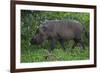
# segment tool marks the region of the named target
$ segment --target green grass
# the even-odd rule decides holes
[[[79,60],[84,60],[89,59],[89,53],[88,48],[86,48],[83,50],[77,47],[73,49],[71,48],[65,50],[67,51],[65,51],[61,48],[57,49],[55,48],[50,54],[47,49],[42,49],[44,48],[38,49],[27,49],[26,51],[22,52],[21,53],[21,62],[29,63],[33,62],[37,62],[52,61],[64,61]]]

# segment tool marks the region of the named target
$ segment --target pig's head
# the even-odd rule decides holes
[[[37,45],[41,44],[44,40],[42,35],[40,34],[36,34],[38,35],[33,36],[30,42],[32,44],[37,44]]]
[[[36,33],[32,38],[30,42],[30,43],[34,45],[34,44],[38,45],[44,42],[46,36],[45,35],[45,31],[44,33],[43,28],[42,30],[40,29],[39,28],[36,32]]]

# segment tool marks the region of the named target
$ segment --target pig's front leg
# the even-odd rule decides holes
[[[51,51],[55,48],[56,42],[56,40],[55,39],[51,39],[51,48],[48,50]]]
[[[59,41],[61,45],[65,52],[65,50],[64,41],[65,40],[61,39]]]

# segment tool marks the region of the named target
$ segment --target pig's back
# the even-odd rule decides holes
[[[74,30],[72,31],[80,30],[81,32],[82,27],[80,22],[73,20],[51,20],[46,22],[45,22],[44,26],[46,26],[49,30],[54,31],[59,31],[59,30],[63,32],[63,31]]]
[[[80,34],[82,30],[81,24],[77,21],[73,20],[65,20],[67,21],[63,20],[53,20],[45,22],[44,26],[46,26],[50,32],[51,34],[49,35],[56,36],[56,38],[59,34],[59,36],[66,39],[67,37],[67,39],[74,38],[77,31],[79,34]],[[49,33],[49,32],[48,31],[48,33]]]

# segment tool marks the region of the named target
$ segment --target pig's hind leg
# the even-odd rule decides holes
[[[73,44],[72,48],[76,48],[74,47],[79,43],[83,50],[85,47],[83,41],[80,39],[74,39],[74,46]]]

